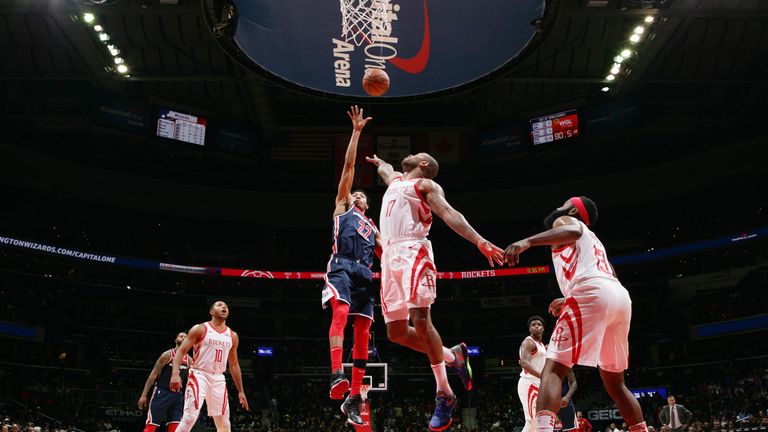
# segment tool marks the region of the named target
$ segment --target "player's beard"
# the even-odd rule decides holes
[[[547,215],[543,220],[544,227],[548,230],[552,228],[553,224],[559,217],[569,215],[570,209],[566,209],[564,210],[556,210]]]

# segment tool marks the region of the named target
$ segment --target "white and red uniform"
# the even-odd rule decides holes
[[[194,425],[204,402],[207,406],[209,417],[221,416],[225,424],[229,426],[229,407],[225,377],[222,373],[226,370],[228,356],[233,344],[232,331],[227,326],[224,331],[220,332],[213,327],[209,321],[200,325],[204,327],[204,336],[193,348],[193,354],[185,394],[184,415],[176,432],[189,432]]]
[[[421,179],[405,179],[401,177],[391,182],[383,198],[380,220],[383,249],[381,260],[382,271],[381,284],[381,293],[382,309],[385,322],[408,320],[408,308],[430,307],[436,297],[436,271],[431,243],[427,238],[432,222],[431,209],[415,187]]]
[[[540,383],[540,379],[523,369],[518,382],[518,393],[524,412],[526,424],[523,430],[525,432],[536,430],[533,423],[537,409],[536,407]],[[541,373],[545,364],[547,353],[547,348],[543,343],[536,341],[533,337],[529,336],[524,340],[531,340],[535,345],[535,351],[531,354],[530,363],[537,372]],[[519,352],[520,358],[524,357],[522,343]]]
[[[581,237],[572,244],[552,249],[553,264],[561,291],[565,298],[563,308],[550,340],[547,357],[569,367],[576,364],[594,367],[598,366],[607,372],[622,372],[628,368],[628,338],[631,316],[631,301],[628,293],[615,276],[607,258],[604,247],[597,237],[581,221],[577,221],[581,226],[583,231]]]

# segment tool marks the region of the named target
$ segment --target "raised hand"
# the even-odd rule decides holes
[[[519,263],[519,255],[530,247],[530,243],[526,240],[522,240],[509,245],[504,252],[504,260],[507,264],[511,266],[515,265]]]
[[[476,244],[479,250],[488,260],[490,266],[494,268],[494,262],[501,266],[502,266],[504,261],[503,256],[503,251],[501,248],[486,240],[481,240]]]
[[[350,107],[350,111],[347,111],[347,113],[352,122],[353,129],[357,131],[361,131],[367,123],[368,121],[372,120],[372,117],[363,117],[363,109],[358,107],[359,106],[355,105]]]
[[[371,163],[378,167],[379,166],[383,163],[384,163],[384,161],[378,158],[378,156],[374,154],[373,157],[367,157],[365,158],[367,162]]]

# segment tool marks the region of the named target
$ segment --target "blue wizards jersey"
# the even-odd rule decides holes
[[[358,209],[353,205],[349,210],[344,213],[334,217],[333,232],[333,254],[343,256],[354,260],[358,260],[362,263],[368,266],[372,266],[377,228],[371,219],[367,217]]]

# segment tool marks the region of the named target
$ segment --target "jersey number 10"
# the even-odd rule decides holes
[[[223,360],[223,350],[219,349],[216,349],[215,354],[215,361],[219,363],[221,363]]]

